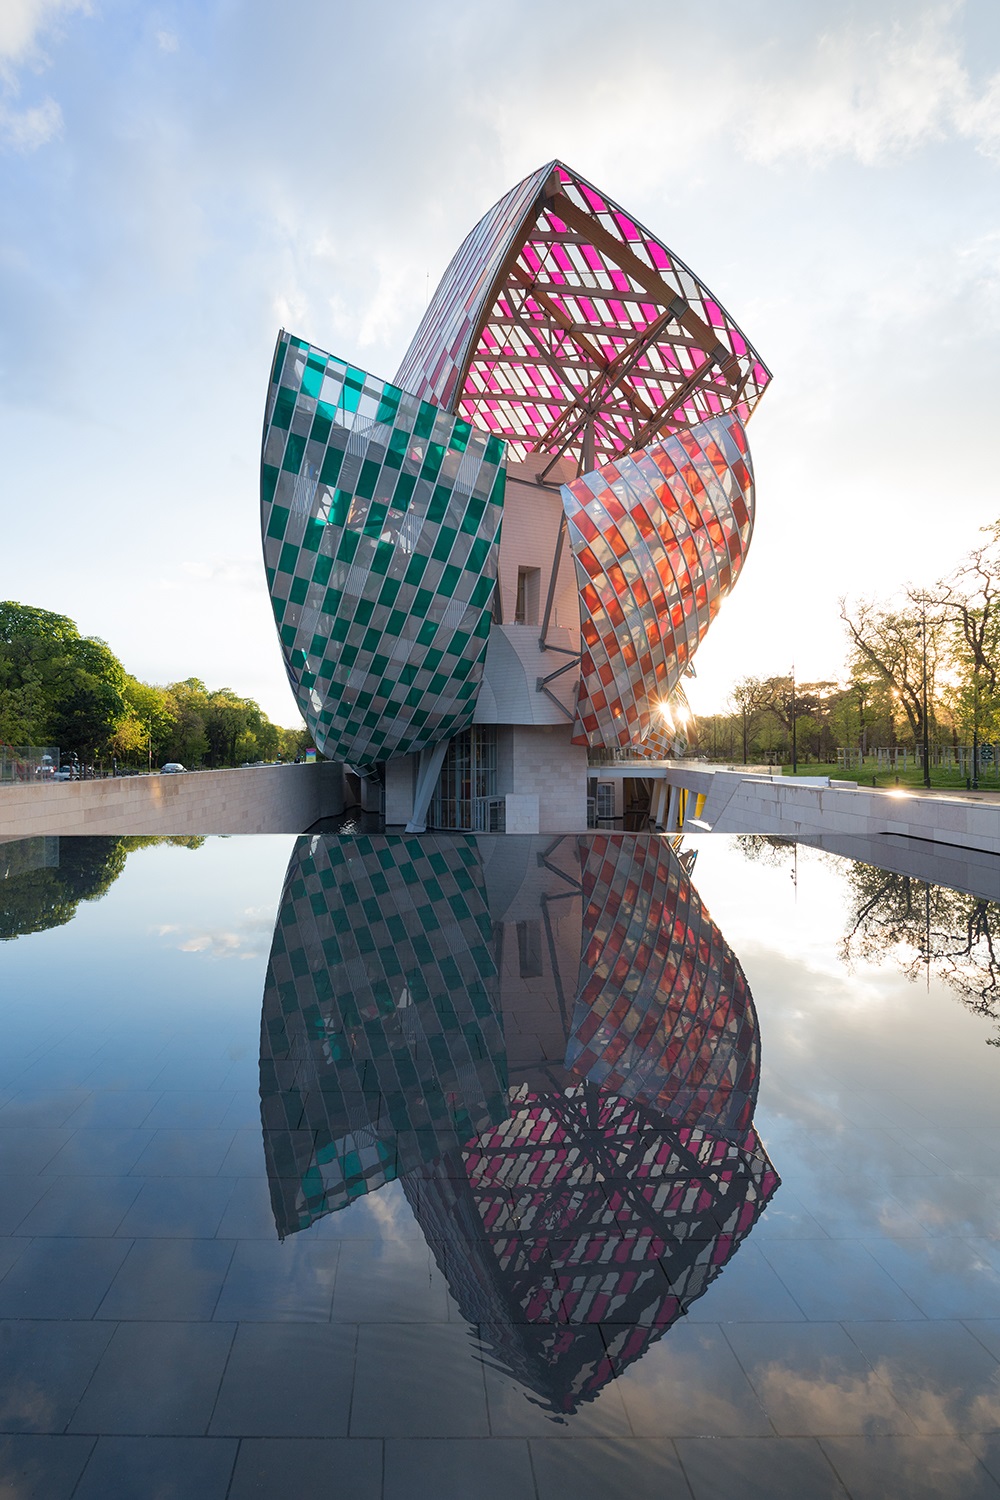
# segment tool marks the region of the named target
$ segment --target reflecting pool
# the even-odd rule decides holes
[[[749,838],[419,836],[334,832],[294,838],[34,839],[0,845],[0,1007],[0,1495],[72,1497],[516,1497],[1000,1496],[1000,909],[988,860],[937,885],[933,855],[887,844],[878,857]]]

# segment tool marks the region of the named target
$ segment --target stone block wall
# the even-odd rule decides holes
[[[163,775],[111,778],[102,780],[0,787],[0,839],[45,835],[103,834],[198,835],[252,833],[301,833],[322,817],[337,816],[344,808],[342,767],[322,762],[310,765],[281,765]]]

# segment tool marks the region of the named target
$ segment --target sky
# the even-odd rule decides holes
[[[271,357],[279,326],[390,379],[453,250],[484,211],[527,172],[558,156],[631,211],[695,270],[742,326],[775,375],[748,428],[757,484],[757,527],[744,573],[700,650],[688,696],[697,713],[722,709],[736,678],[796,671],[801,681],[836,678],[845,660],[838,596],[889,595],[908,581],[933,583],[979,541],[979,528],[1000,517],[992,454],[1000,361],[1000,10],[994,1],[715,0],[711,5],[639,0],[616,9],[592,0],[354,0],[0,0],[0,596],[69,615],[147,682],[193,676],[255,698],[278,723],[298,721],[274,633],[260,558],[258,474],[260,436]]]

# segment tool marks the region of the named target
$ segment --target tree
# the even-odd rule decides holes
[[[81,637],[75,623],[67,617],[6,600],[0,604],[0,720],[32,743],[58,745],[62,751],[87,755],[108,745],[126,713],[124,668],[105,643],[94,637]]]
[[[851,669],[856,681],[875,678],[891,690],[908,723],[915,745],[924,737],[924,665],[926,652],[926,682],[928,731],[932,720],[936,680],[945,646],[941,616],[927,611],[930,600],[911,590],[898,608],[885,610],[872,601],[861,599],[851,612],[844,597],[840,601],[840,614],[847,627],[851,645]]]
[[[970,1011],[1000,1022],[1000,905],[973,895],[855,862],[846,871],[854,909],[842,945],[842,956],[849,967],[859,960],[880,963],[889,955],[898,963],[910,981],[932,973],[956,992]],[[988,1043],[1000,1046],[1000,1033]]]
[[[768,707],[768,691],[767,684],[759,678],[749,676],[740,680],[734,687],[731,694],[731,700],[741,720],[743,763],[748,762],[748,730],[762,711]]]

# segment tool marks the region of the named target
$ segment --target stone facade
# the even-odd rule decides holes
[[[342,767],[325,762],[309,765],[280,765],[179,774],[112,778],[83,782],[0,787],[0,839],[50,834],[195,835],[255,833],[301,833],[322,817],[335,816],[344,810]]]

